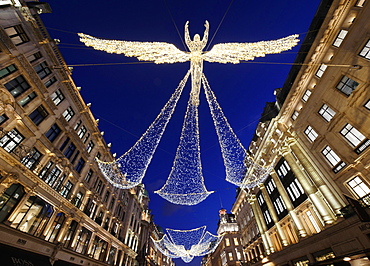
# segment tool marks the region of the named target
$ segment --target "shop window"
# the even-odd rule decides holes
[[[101,239],[97,236],[96,236],[94,240],[93,245],[91,251],[91,255],[95,260],[104,261],[105,258],[107,253],[107,242]]]
[[[19,184],[12,184],[9,188],[5,190],[5,191],[0,197],[0,223],[7,219],[16,207],[22,198],[25,193],[23,186]]]
[[[57,214],[45,238],[45,240],[49,241],[50,242],[56,242],[57,238],[58,235],[62,227],[65,220],[65,216],[64,213],[61,212]]]
[[[23,232],[33,235],[37,236],[41,236],[41,235],[47,224],[53,212],[52,206],[40,198],[36,196],[31,196],[27,201],[21,208],[17,214],[9,221],[11,227]]]
[[[64,247],[69,248],[71,247],[72,241],[76,232],[77,226],[78,228],[78,223],[74,220],[73,219],[69,226],[63,240],[64,246]]]
[[[75,251],[82,254],[86,254],[87,252],[88,244],[90,240],[92,234],[89,230],[84,227],[83,226],[77,238],[76,244],[75,247]]]

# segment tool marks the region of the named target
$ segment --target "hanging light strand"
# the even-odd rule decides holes
[[[231,183],[243,188],[256,186],[266,178],[271,170],[270,168],[265,168],[255,163],[251,157],[249,157],[247,152],[231,127],[212,91],[206,78],[203,73],[202,81],[205,91],[206,97],[211,113],[213,120],[220,145],[221,151],[223,157],[226,173],[226,180]]]
[[[142,180],[150,163],[167,125],[174,111],[190,73],[189,70],[179,85],[159,114],[147,130],[134,145],[126,153],[116,160],[112,162],[104,162],[97,159],[98,164],[100,169],[106,178],[113,186],[124,189],[131,188],[141,183]]]
[[[154,192],[174,204],[187,205],[194,205],[206,199],[213,191],[208,192],[204,184],[204,180],[202,172],[202,167],[200,155],[199,131],[198,118],[198,107],[192,103],[192,97],[189,98],[179,143],[171,172],[164,186],[159,190]]]
[[[218,245],[221,241],[223,237],[222,235],[214,235],[206,231],[206,225],[198,228],[189,230],[182,230],[166,229],[167,234],[163,236],[161,240],[156,240],[152,238],[152,240],[156,247],[166,256],[173,258],[181,258],[184,262],[188,263],[192,261],[194,257],[199,256],[203,256],[210,253],[214,252]]]

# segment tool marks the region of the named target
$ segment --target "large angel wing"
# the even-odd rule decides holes
[[[129,57],[136,57],[142,61],[154,61],[155,64],[168,63],[185,62],[189,60],[189,53],[184,52],[175,47],[175,45],[163,42],[145,42],[127,41],[109,40],[99,39],[92,36],[81,33],[79,33],[81,43],[82,41],[86,46],[90,46],[97,50],[101,50],[110,53],[123,54]]]
[[[252,43],[222,43],[214,45],[212,49],[208,52],[204,52],[204,60],[211,62],[226,63],[232,63],[236,64],[243,60],[244,61],[252,60],[256,57],[263,57],[267,54],[272,54],[279,53],[283,51],[289,50],[293,47],[299,42],[298,35],[291,35],[285,38],[269,41],[263,41]]]

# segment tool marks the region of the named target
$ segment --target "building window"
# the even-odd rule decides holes
[[[356,88],[359,84],[359,83],[345,76],[343,76],[343,77],[339,83],[338,82],[337,89],[339,90],[345,94],[345,95],[349,96]]]
[[[64,154],[66,158],[70,159],[72,155],[76,149],[76,146],[72,143],[70,143],[70,144],[66,150],[65,150]]]
[[[359,54],[362,58],[363,57],[367,59],[370,59],[370,40],[368,40],[368,41],[364,47]]]
[[[346,166],[346,165],[334,151],[328,146],[326,146],[321,152],[326,159],[333,168],[334,166],[333,170],[336,174],[338,172]]]
[[[4,85],[7,90],[12,94],[14,98],[18,97],[22,93],[30,88],[30,86],[27,82],[22,75],[21,75],[17,77],[5,84]]]
[[[8,187],[2,195],[0,195],[0,223],[1,223],[5,220],[12,214],[14,209],[15,209],[25,193],[23,186],[19,184],[18,184],[13,183],[9,188]]]
[[[270,228],[273,226],[273,222],[267,204],[261,191],[255,196],[257,196],[257,200],[262,212],[264,219],[268,228]]]
[[[77,130],[82,123],[82,121],[80,120],[75,124],[74,129],[76,132]]]
[[[18,102],[20,106],[21,105],[23,107],[24,107],[28,104],[34,99],[38,96],[37,95],[35,92],[32,92],[24,98]]]
[[[69,137],[66,137],[65,141],[64,141],[59,149],[61,150],[59,151],[63,151],[64,149],[67,145],[70,139]]]
[[[295,110],[294,111],[291,117],[293,119],[291,120],[296,120],[299,114],[299,112]]]
[[[93,141],[90,141],[88,144],[86,149],[88,153],[92,153],[91,152],[94,147],[94,145]]]
[[[277,173],[293,204],[295,208],[296,207],[304,201],[307,197],[300,183],[297,179],[287,162],[283,157],[278,163],[275,168],[276,173]]]
[[[86,127],[84,126],[80,126],[82,127],[78,130],[77,135],[82,139],[86,133],[87,131]]]
[[[357,196],[359,198],[361,198],[365,196],[370,194],[370,186],[363,182],[363,180],[358,176],[354,177],[354,178],[347,182],[348,185]]]
[[[357,7],[363,7],[364,4],[366,0],[358,0],[356,4]]]
[[[65,216],[64,213],[61,212],[57,214],[56,217],[52,223],[52,224],[45,238],[46,241],[52,242],[56,242],[56,238],[60,231],[65,220]]]
[[[304,132],[307,137],[308,137],[311,142],[314,142],[315,140],[318,136],[317,132],[315,131],[314,130],[311,126],[307,126],[307,127]]]
[[[44,83],[44,85],[48,88],[49,87],[57,81],[56,77],[53,77],[51,78]]]
[[[27,42],[30,40],[21,26],[22,25],[17,25],[15,26],[9,27],[4,29],[7,34],[12,41],[15,46],[17,46]]]
[[[53,124],[49,130],[45,133],[45,136],[50,140],[48,141],[52,142],[58,137],[61,132],[61,130],[57,124]]]
[[[0,79],[1,79],[17,71],[17,69],[15,65],[13,64],[11,65],[10,65],[0,70]]]
[[[1,147],[5,150],[10,153],[11,152],[24,140],[24,137],[15,129],[13,129],[5,135],[0,139],[0,147]]]
[[[75,113],[71,107],[72,106],[68,107],[63,113],[63,116],[66,120],[68,123],[71,119],[75,114]]]
[[[87,252],[88,244],[90,241],[91,236],[92,234],[89,230],[84,227],[83,226],[77,238],[77,240],[75,246],[76,247],[75,250],[77,253],[85,254]]]
[[[34,69],[37,74],[40,78],[41,79],[42,79],[51,74],[51,71],[46,62],[45,60],[44,62],[42,62],[38,65],[34,67]]]
[[[369,110],[370,110],[370,100],[369,100],[365,103],[364,107]]]
[[[233,256],[232,252],[230,252],[228,253],[229,261],[233,261]]]
[[[81,157],[77,164],[75,168],[75,169],[78,173],[82,173],[81,172],[85,164],[85,160],[82,158]]]
[[[277,214],[279,218],[280,219],[284,217],[288,214],[286,207],[282,199],[274,181],[271,177],[268,177],[265,182],[264,184],[271,200],[275,208]]]
[[[305,102],[307,102],[312,93],[310,90],[306,90],[303,96],[302,95],[302,100]]]
[[[88,184],[89,183],[93,174],[94,173],[92,169],[89,169],[89,170],[85,178],[85,180]]]
[[[7,115],[3,114],[1,115],[0,116],[0,125],[1,125],[7,121],[9,119]]]
[[[94,187],[96,192],[99,193],[102,187],[102,181],[99,179],[97,179],[95,183],[95,186]]]
[[[50,96],[55,105],[58,106],[65,98],[63,94],[59,88],[58,90],[57,90]]]
[[[64,198],[68,198],[69,195],[71,191],[73,186],[72,182],[68,181],[67,182],[62,189],[60,193]]]
[[[86,143],[90,136],[90,133],[87,133],[83,141],[83,143]]]
[[[340,46],[342,43],[348,32],[347,30],[341,30],[338,35],[333,44],[333,46],[337,47],[341,47]]]
[[[48,113],[45,108],[41,105],[33,111],[29,116],[29,118],[36,124],[34,125],[39,125],[48,115]]]
[[[349,141],[352,146],[357,147],[365,138],[365,136],[355,128],[351,125],[347,123],[344,128],[340,131],[340,133],[343,137]]]
[[[37,52],[27,57],[27,60],[31,63],[35,62],[36,61],[41,58],[42,58],[42,56],[40,52]]]
[[[35,148],[33,148],[31,152],[29,154],[22,158],[21,163],[25,165],[28,169],[33,170],[34,170],[37,165],[39,162],[42,156],[42,154]]]
[[[72,202],[75,206],[79,208],[82,202],[83,197],[83,193],[82,192],[78,192],[72,201]]]
[[[52,206],[40,198],[36,196],[31,196],[27,201],[21,208],[15,217],[10,223],[10,227],[14,228],[20,231],[33,235],[37,236],[41,236],[42,232],[44,231],[47,224],[49,220],[53,213],[53,209]]]
[[[316,76],[320,78],[321,78],[327,68],[327,65],[323,64],[322,63],[316,73]]]
[[[324,105],[320,108],[319,113],[327,122],[331,121],[331,119],[335,116],[336,112],[327,105],[326,104],[322,104]]]

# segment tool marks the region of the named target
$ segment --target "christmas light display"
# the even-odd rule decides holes
[[[185,25],[185,41],[191,53],[181,51],[172,44],[161,42],[145,42],[129,41],[107,40],[96,38],[92,36],[81,33],[79,33],[80,39],[85,45],[90,46],[97,50],[101,50],[110,53],[123,54],[129,57],[136,57],[142,61],[152,61],[157,64],[183,62],[190,61],[190,68],[192,79],[192,88],[191,92],[193,105],[199,105],[199,95],[201,83],[201,78],[203,70],[203,61],[223,63],[240,63],[240,61],[245,61],[252,60],[256,57],[263,57],[267,54],[274,54],[291,49],[298,43],[297,35],[293,35],[276,40],[268,41],[263,41],[252,43],[222,43],[214,45],[210,51],[203,52],[208,40],[209,23],[206,21],[204,35],[202,41],[197,33],[191,41],[188,27],[189,21]]]
[[[206,97],[211,113],[220,145],[226,171],[226,180],[231,183],[243,188],[250,188],[255,186],[264,181],[268,176],[271,171],[271,168],[265,168],[254,162],[247,152],[236,135],[233,131],[224,114],[213,92],[210,87],[208,82],[204,75],[202,77],[203,86],[205,90]]]
[[[119,158],[112,162],[104,162],[97,159],[99,167],[107,180],[116,187],[124,189],[131,188],[140,184],[143,178],[167,125],[175,109],[176,105],[190,74],[190,70],[179,84],[177,88],[159,114],[147,130],[135,144],[135,145]]]
[[[191,97],[188,102],[188,103],[179,143],[176,154],[173,166],[169,176],[164,186],[159,190],[154,192],[172,203],[184,205],[195,205],[207,198],[212,192],[208,192],[204,184],[200,154],[199,136],[198,115],[198,107],[192,104]]]
[[[252,60],[256,57],[263,57],[267,54],[274,54],[291,49],[298,43],[297,34],[276,40],[251,43],[222,43],[214,45],[210,51],[203,51],[208,41],[209,24],[206,20],[204,35],[202,41],[197,33],[191,41],[188,28],[188,21],[185,25],[185,42],[191,52],[185,52],[178,49],[172,44],[161,42],[144,42],[109,40],[100,39],[80,33],[81,41],[95,49],[137,58],[143,61],[152,61],[157,64],[183,62],[190,61],[190,70],[181,82],[169,101],[149,128],[131,149],[118,159],[113,162],[103,162],[98,160],[99,166],[106,178],[115,186],[121,188],[130,188],[140,183],[151,160],[188,78],[191,74],[192,83],[190,96],[179,145],[171,172],[166,183],[157,193],[172,203],[188,205],[197,204],[203,200],[211,193],[205,189],[200,158],[198,119],[198,111],[200,87],[203,83],[220,144],[226,170],[226,180],[243,188],[251,188],[264,180],[268,175],[271,169],[260,166],[249,157],[246,151],[232,130],[217,101],[203,73],[203,61],[223,63],[232,63],[236,64],[242,61]]]
[[[184,262],[188,263],[192,261],[194,257],[199,256],[203,256],[213,252],[221,241],[223,237],[222,235],[214,235],[206,231],[206,225],[198,228],[189,230],[182,230],[166,229],[167,233],[159,240],[152,239],[155,245],[158,249],[162,253],[166,256],[173,258],[181,258]]]

